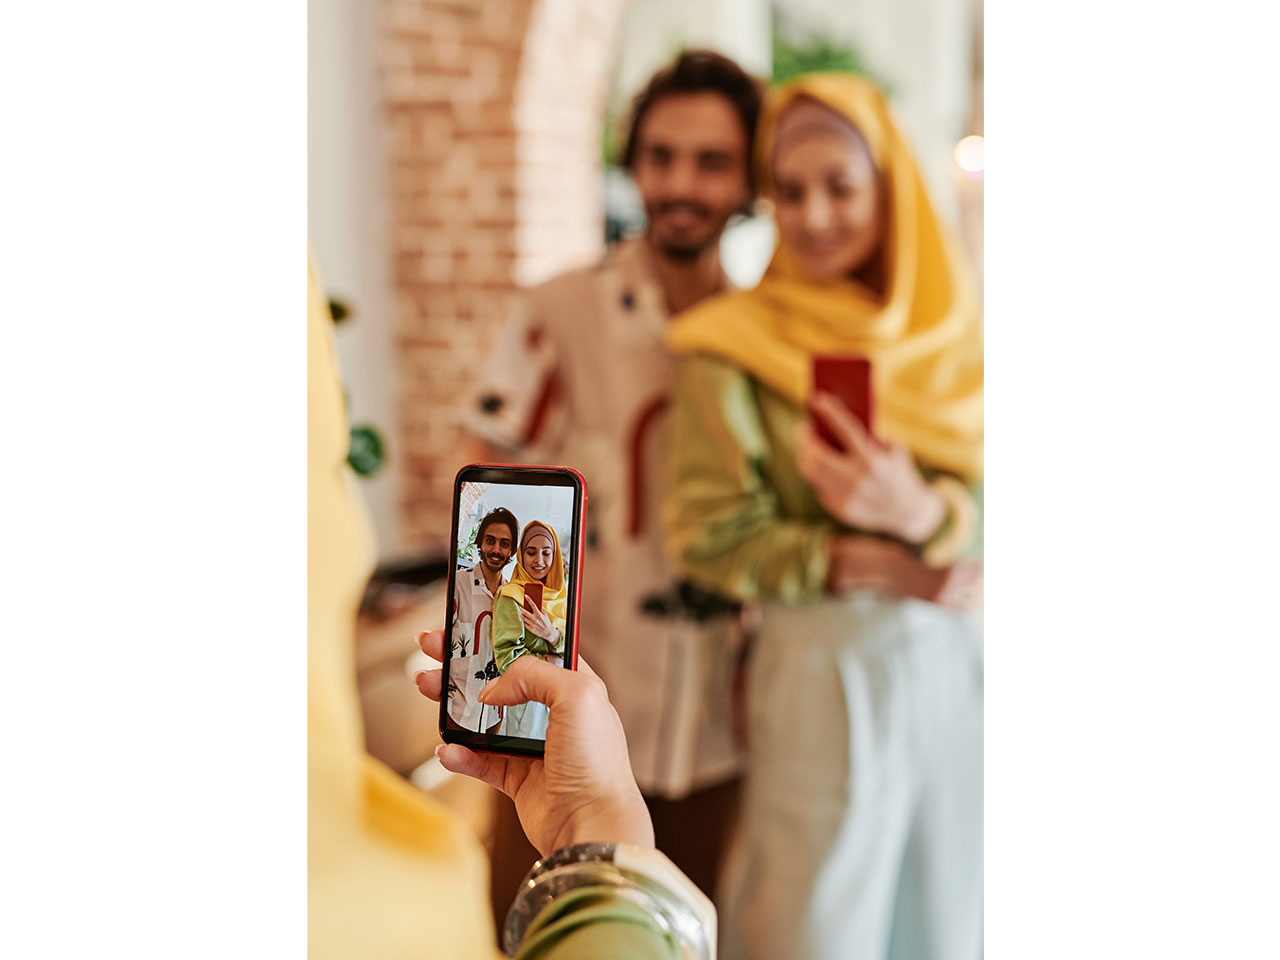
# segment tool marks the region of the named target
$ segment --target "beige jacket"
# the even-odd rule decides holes
[[[637,782],[646,793],[675,797],[734,776],[740,763],[731,733],[728,680],[732,659],[732,624],[727,616],[698,625],[684,617],[646,613],[675,592],[675,578],[665,556],[660,516],[668,415],[676,362],[663,343],[668,319],[663,293],[652,271],[642,239],[622,240],[595,266],[566,273],[530,290],[483,365],[484,375],[466,416],[470,430],[506,452],[509,461],[569,465],[586,476],[589,491],[580,624],[580,652],[604,678],[625,728]]]

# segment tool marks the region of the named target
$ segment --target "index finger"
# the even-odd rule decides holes
[[[444,631],[440,630],[420,631],[417,638],[420,649],[429,657],[443,663],[444,655]]]
[[[812,399],[812,406],[847,450],[864,459],[870,455],[870,438],[867,430],[847,406],[830,393],[818,391]]]

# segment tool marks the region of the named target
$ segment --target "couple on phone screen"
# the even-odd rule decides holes
[[[455,637],[464,643],[473,637],[472,650],[455,651],[454,686],[450,710],[451,718],[464,728],[503,736],[544,738],[549,714],[546,706],[535,702],[499,709],[475,701],[475,694],[519,657],[528,653],[560,663],[565,646],[568,585],[557,535],[550,525],[533,520],[524,527],[516,554],[517,565],[510,582],[503,583],[500,572],[510,560],[517,521],[510,512],[501,507],[484,517],[476,536],[481,559],[470,571],[459,571],[455,581]],[[479,662],[488,668],[477,671],[471,668]]]

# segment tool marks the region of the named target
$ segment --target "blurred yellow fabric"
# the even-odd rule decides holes
[[[375,558],[370,527],[346,459],[349,437],[327,300],[308,258],[308,929],[310,957],[370,960],[413,957],[492,958],[498,955],[486,898],[487,868],[481,847],[459,819],[365,752],[356,689],[354,638],[358,603]]]
[[[763,105],[757,136],[757,164],[763,194],[770,193],[769,151],[779,114],[795,97],[812,97],[840,113],[863,131],[889,193],[890,224],[886,244],[890,284],[884,298],[851,278],[822,284],[806,275],[799,261],[780,243],[762,280],[754,290],[730,294],[707,301],[678,318],[669,332],[669,343],[678,354],[704,353],[731,361],[800,406],[810,397],[812,356],[824,353],[856,353],[871,359],[876,403],[875,429],[884,438],[905,444],[922,463],[973,479],[982,476],[984,375],[981,307],[955,243],[934,211],[912,154],[898,130],[882,94],[868,81],[850,74],[817,74],[799,78],[771,91]]]

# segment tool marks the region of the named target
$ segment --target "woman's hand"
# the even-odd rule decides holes
[[[946,568],[931,568],[900,544],[870,536],[847,535],[833,538],[830,545],[826,588],[830,593],[843,594],[862,589],[873,589],[900,597],[917,599],[957,609],[968,609],[978,605],[981,595],[983,566],[981,561],[963,561]]]
[[[560,632],[554,625],[547,614],[531,602],[526,596],[523,605],[518,608],[522,620],[527,632],[544,640],[554,649],[560,639]]]
[[[503,675],[487,684],[477,698],[487,705],[508,706],[535,700],[550,707],[544,759],[474,752],[459,744],[444,744],[435,751],[445,769],[479,779],[513,798],[526,835],[543,857],[566,845],[593,842],[625,842],[651,847],[655,844],[651,820],[632,773],[622,727],[602,681],[582,659],[576,671],[554,666],[536,657],[523,656],[514,661]],[[414,678],[421,693],[433,700],[440,700],[442,670],[420,671]],[[427,655],[440,661],[443,654],[443,631],[420,633],[418,643]]]
[[[851,527],[885,533],[912,544],[924,543],[945,519],[946,507],[941,497],[926,484],[905,446],[881,444],[870,436],[853,414],[832,395],[818,392],[810,405],[845,447],[844,453],[824,442],[808,419],[801,425],[796,441],[797,468],[813,487],[820,503],[834,518]]]

